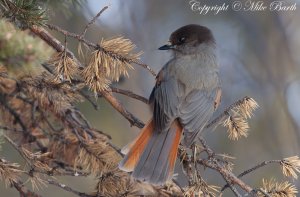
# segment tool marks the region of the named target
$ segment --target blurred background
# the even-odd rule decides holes
[[[68,6],[69,13],[59,9],[59,1],[50,2],[49,12],[50,16],[50,22],[74,33],[81,33],[88,21],[105,6],[109,4],[109,7],[89,30],[86,39],[96,42],[103,38],[110,38],[122,35],[135,43],[138,51],[143,51],[142,62],[149,64],[157,73],[170,57],[170,53],[156,49],[167,42],[169,36],[175,29],[188,24],[199,24],[209,27],[212,31],[216,39],[222,81],[223,99],[217,114],[229,105],[242,97],[247,96],[254,98],[258,103],[260,108],[254,112],[254,117],[249,121],[250,127],[249,136],[236,141],[229,140],[225,128],[220,127],[213,131],[208,131],[203,134],[211,148],[218,153],[225,153],[235,157],[234,173],[237,174],[265,160],[279,159],[300,154],[300,27],[300,0],[284,1],[285,5],[297,4],[295,11],[246,11],[242,9],[238,12],[232,9],[233,1],[217,0],[197,1],[204,5],[211,6],[224,4],[229,6],[227,10],[221,11],[217,14],[213,11],[204,14],[192,9],[191,0],[150,0],[129,0],[125,1],[117,0],[90,0],[84,2],[81,7]],[[129,122],[117,112],[104,100],[99,97],[98,102],[100,108],[97,112],[89,103],[79,103],[79,107],[93,126],[111,135],[113,143],[119,147],[126,145],[138,134],[139,129],[130,126]],[[113,85],[120,88],[130,90],[145,97],[149,96],[155,81],[152,75],[144,69],[138,66],[134,66],[135,70],[130,71],[130,78],[124,78],[118,83]],[[259,187],[262,183],[262,178],[275,178],[279,181],[287,179],[282,175],[279,165],[272,164],[242,178],[253,187]],[[124,106],[137,117],[145,122],[150,118],[151,113],[147,105],[139,101],[116,94]],[[57,177],[60,181],[82,191],[91,191],[96,183],[92,178],[65,178]],[[212,171],[206,170],[203,175],[210,184],[222,186],[224,182],[221,177]],[[47,188],[38,192],[45,196],[72,196],[72,195],[56,188]],[[8,160],[18,162],[16,155],[9,146],[3,146],[3,153]],[[0,191],[4,191],[5,196],[16,196],[19,194],[13,189],[7,189],[0,183]],[[78,44],[76,40],[68,39],[68,46],[76,53]],[[289,179],[296,187],[300,190],[300,181]],[[52,32],[55,36],[63,41],[64,37],[56,32]],[[269,6],[272,1],[264,1],[265,6]],[[232,196],[231,192],[226,192],[224,196]],[[180,178],[180,183],[185,184],[185,180]],[[177,167],[177,172],[181,174],[181,168]]]

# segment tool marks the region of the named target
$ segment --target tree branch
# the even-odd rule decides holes
[[[110,87],[111,91],[115,93],[117,93],[133,98],[142,102],[146,104],[150,104],[149,103],[148,99],[142,96],[136,94],[131,91],[125,90],[118,88],[114,87]]]
[[[31,31],[35,33],[37,35],[56,50],[59,52],[66,50],[66,53],[73,59],[80,64],[72,52],[67,49],[55,38],[48,32],[42,28],[41,27],[33,26],[32,28],[31,26]],[[109,103],[127,119],[131,124],[132,125],[141,128],[144,126],[144,123],[139,120],[135,117],[123,107],[119,101],[110,93],[108,92],[102,91],[101,94]],[[74,36],[80,40],[85,40],[82,38],[80,38],[80,36],[76,34],[70,33],[68,32],[67,34],[63,34],[68,36],[70,34]]]
[[[13,187],[16,188],[17,192],[18,191],[20,195],[20,197],[42,197],[42,196],[33,192],[28,189],[29,188],[24,187],[24,183],[23,183],[20,181],[19,180],[17,184],[17,182],[13,182]]]
[[[137,118],[125,109],[122,105],[111,93],[111,92],[106,91],[102,91],[101,94],[115,109],[119,112],[129,121],[132,126],[135,126],[139,128],[143,128],[144,127],[144,123]]]
[[[208,128],[222,120],[224,117],[228,116],[229,111],[234,108],[242,104],[245,99],[249,99],[249,97],[247,96],[235,102],[228,107],[222,112],[224,113],[222,113],[213,120],[206,125],[205,128]]]
[[[60,188],[64,190],[72,193],[80,197],[94,197],[94,195],[91,195],[81,192],[75,190],[70,187],[58,182],[51,179],[47,179],[46,182],[51,185],[53,185]]]
[[[268,161],[264,161],[257,165],[247,170],[246,170],[237,176],[239,178],[240,178],[258,169],[271,163],[280,163],[283,161],[281,160],[270,160]],[[222,191],[223,191],[229,186],[228,184],[224,186],[221,190]]]
[[[207,153],[209,157],[209,159],[208,160],[202,159],[197,160],[197,163],[215,170],[219,172],[228,183],[227,185],[228,185],[236,196],[240,196],[240,195],[237,191],[232,185],[232,184],[236,184],[238,185],[244,190],[249,193],[253,191],[253,189],[252,188],[237,177],[231,172],[227,170],[224,166],[219,163],[217,159],[214,158],[215,154],[213,150],[207,145],[205,140],[201,137],[197,138],[199,139],[204,149]]]
[[[81,42],[85,43],[86,45],[95,49],[100,49],[105,51],[102,47],[87,40],[81,36],[81,35],[66,31],[55,25],[50,24],[46,24],[46,25],[49,29],[57,31],[68,37],[72,37],[76,39]],[[128,59],[127,59],[123,57],[127,62],[136,64],[144,68],[150,72],[155,78],[157,74],[156,73],[149,65],[142,63],[141,62]]]

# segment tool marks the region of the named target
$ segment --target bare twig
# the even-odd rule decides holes
[[[258,193],[256,192],[260,192],[266,196],[264,197],[270,197],[272,196],[263,190],[264,189],[258,188],[259,189],[255,189],[254,192]]]
[[[205,140],[200,135],[198,138],[202,145],[204,149],[207,153],[209,157],[213,157],[215,154],[213,150],[209,148]]]
[[[204,139],[200,136],[198,138],[202,145],[204,149],[207,153],[209,157],[209,160],[212,160],[211,166],[207,166],[210,162],[205,162],[205,164],[204,165],[211,168],[217,170],[223,177],[228,184],[227,184],[235,195],[239,197],[240,196],[241,196],[235,187],[232,184],[234,179],[235,182],[234,183],[238,185],[246,191],[248,192],[253,190],[248,186],[246,184],[233,174],[224,167],[215,159],[214,158],[215,154],[213,150],[209,147]]]
[[[98,45],[91,42],[87,40],[82,37],[81,36],[81,35],[66,31],[57,26],[51,24],[47,24],[47,26],[49,29],[57,31],[61,33],[66,36],[75,38],[76,39],[81,42],[85,43],[86,45],[95,49],[100,49],[106,51]],[[156,73],[149,65],[141,63],[141,62],[129,59],[123,57],[121,58],[127,61],[127,62],[136,64],[144,68],[150,72],[155,78],[157,74]]]
[[[90,103],[94,108],[96,110],[100,109],[99,108],[97,104],[93,99],[92,97],[82,90],[79,90],[79,92],[86,100],[90,102]],[[49,73],[53,74],[53,70],[46,64],[44,63],[40,64],[42,65],[44,69],[46,69]],[[80,83],[82,83],[81,80]]]
[[[29,160],[24,154],[18,145],[13,142],[8,136],[4,135],[5,139],[13,146],[31,167],[30,172],[25,174],[32,176],[33,173],[36,172],[44,174],[45,172],[40,171],[34,168]],[[81,197],[89,197],[93,196],[82,192],[79,192],[69,187],[50,179],[45,180],[47,183],[61,188],[65,190],[66,191],[73,193]],[[22,186],[22,184],[14,183],[14,187],[21,193],[25,195],[23,196],[28,196],[29,192],[32,192]],[[76,176],[86,176],[89,174],[85,173],[77,173],[73,171],[66,172],[57,174],[59,175]],[[48,174],[46,175],[52,176],[53,174],[54,173],[50,171],[45,173]]]
[[[46,182],[51,185],[53,185],[60,188],[64,190],[72,193],[78,196],[83,197],[93,197],[95,196],[91,195],[81,192],[75,190],[70,187],[65,185],[65,184],[60,183],[51,179],[47,179]]]
[[[9,141],[9,144],[11,144],[15,150],[19,153],[26,162],[31,166],[31,164],[30,160],[26,157],[21,149],[21,146],[18,145],[6,135],[4,133],[3,136],[8,143]]]
[[[102,91],[101,94],[109,103],[127,119],[131,124],[132,125],[141,128],[145,125],[143,123],[126,110],[120,103],[111,93]],[[55,38],[48,32],[42,28],[34,26],[35,27],[31,27],[31,31],[32,31],[40,37],[51,46],[58,51],[62,51],[64,50],[64,46]],[[77,62],[79,62],[76,58],[73,53],[66,49],[66,53]],[[81,39],[79,35],[71,33],[72,35],[76,35],[76,38]],[[67,37],[69,33],[70,32],[68,32]]]
[[[117,93],[128,96],[129,97],[130,97],[145,103],[147,104],[149,103],[147,98],[141,96],[136,94],[135,93],[131,91],[125,90],[118,88],[114,87],[110,87],[111,91]]]
[[[25,184],[20,181],[17,182],[13,182],[13,187],[16,188],[17,192],[18,191],[20,195],[20,197],[24,197],[28,196],[33,197],[40,197],[42,196],[31,191],[24,186],[24,185]]]
[[[50,30],[54,30],[61,33],[66,36],[69,37],[71,37],[77,39],[79,41],[84,43],[89,46],[93,48],[97,48],[97,44],[95,44],[89,41],[82,37],[80,36],[82,35],[77,34],[64,30],[61,28],[55,25],[51,24],[46,24],[46,25]]]
[[[257,165],[247,170],[246,170],[237,176],[239,178],[240,178],[258,169],[271,163],[280,163],[283,161],[281,160],[270,160],[268,161],[264,161]],[[228,184],[224,186],[221,190],[222,191],[223,191],[229,186]]]
[[[184,190],[177,181],[176,179],[172,179],[173,183],[178,187],[179,187],[179,188],[182,193],[186,192]]]
[[[65,50],[66,50],[66,54],[71,58],[75,60],[76,60],[75,55],[69,50],[64,48],[66,47],[58,40],[54,37],[47,31],[43,28],[36,26],[32,26],[30,29],[30,30],[42,39],[56,50],[56,51],[61,52]]]
[[[101,94],[114,108],[118,111],[130,122],[132,126],[136,126],[140,128],[142,128],[144,127],[144,123],[138,119],[124,108],[120,102],[111,94],[111,92],[106,91],[102,91]]]
[[[0,103],[14,118],[16,123],[17,122],[19,124],[22,129],[23,132],[22,132],[24,136],[28,138],[30,142],[36,142],[39,148],[44,149],[46,148],[37,140],[35,136],[33,136],[27,128],[25,124],[22,120],[19,114],[10,106],[8,104],[5,97],[7,95],[0,94]]]
[[[93,98],[82,90],[79,91],[82,96],[88,101],[89,101],[92,106],[93,106],[95,110],[99,110],[98,104],[93,100]]]
[[[9,106],[6,99],[6,95],[1,94],[0,97],[0,104],[14,117],[15,121],[16,122],[20,125],[24,132],[30,136],[30,135],[25,124],[21,119],[19,115],[14,109]]]
[[[208,128],[214,125],[224,118],[224,117],[228,116],[230,110],[242,104],[245,99],[251,99],[247,96],[245,97],[244,98],[239,100],[232,104],[223,111],[223,113],[222,113],[213,120],[206,125],[205,128]]]
[[[258,168],[262,167],[271,163],[280,163],[283,161],[281,160],[268,160],[270,161],[266,161],[262,162],[259,164],[247,170],[246,170],[237,176],[239,177],[239,178],[249,173],[253,172],[253,171],[258,169]]]
[[[95,24],[96,19],[100,17],[100,15],[109,7],[107,6],[103,7],[97,14],[98,15],[95,15],[91,21],[86,25],[81,35],[79,36],[83,38],[85,35],[87,31],[91,24],[92,25],[94,22]]]
[[[230,181],[231,180],[228,180],[224,175],[223,177],[227,183],[228,183],[229,187],[234,194],[234,195],[238,197],[242,197],[242,196],[232,184]]]
[[[129,60],[129,62],[131,62],[143,67],[143,68],[147,69],[155,78],[157,76],[156,72],[148,65],[140,62],[139,61]]]
[[[229,181],[233,184],[237,184],[238,185],[244,190],[249,193],[252,192],[253,189],[248,185],[237,177],[231,172],[227,170],[219,163],[215,161],[210,159],[211,160],[199,160],[197,161],[199,164],[215,170],[219,172],[225,179]]]

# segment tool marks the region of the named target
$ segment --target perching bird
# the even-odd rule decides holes
[[[172,57],[163,67],[160,71],[156,79],[156,84],[150,96],[150,102],[153,109],[153,117],[145,126],[135,141],[123,148],[124,158],[119,165],[120,169],[128,172],[132,172],[132,176],[136,179],[156,185],[161,185],[172,178],[177,155],[178,147],[181,140],[182,132],[184,137],[182,144],[188,147],[192,144],[197,136],[204,128],[220,103],[221,95],[220,83],[218,75],[218,65],[216,55],[216,49],[214,37],[208,27],[192,24],[180,28],[171,34],[170,39],[170,43],[159,48],[159,50],[168,50],[172,51]]]

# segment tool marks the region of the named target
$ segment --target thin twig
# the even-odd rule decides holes
[[[104,91],[100,93],[109,103],[127,119],[131,124],[131,125],[136,126],[143,129],[144,123],[139,120],[135,117],[123,107],[120,103],[111,93]],[[55,38],[48,32],[42,28],[35,26],[31,28],[31,32],[32,31],[40,37],[47,43],[51,46],[58,51],[62,51],[64,50],[64,46]],[[66,49],[67,54],[70,54],[70,57],[74,59],[77,62],[79,62],[76,58],[73,53]],[[79,40],[84,38],[79,38],[79,35],[71,33],[76,36]]]
[[[1,94],[0,97],[0,104],[14,117],[15,121],[16,122],[20,125],[22,129],[26,134],[30,135],[25,124],[21,119],[19,115],[14,109],[9,106],[7,102],[5,97],[6,95]]]
[[[237,176],[239,178],[240,178],[258,169],[271,163],[280,163],[283,161],[281,160],[270,160],[268,161],[264,161],[257,165],[247,170],[246,170]],[[228,184],[227,184],[220,190],[223,191],[228,187]]]
[[[81,35],[66,31],[55,25],[50,24],[46,24],[46,25],[49,29],[54,30],[61,33],[66,36],[75,38],[76,39],[81,42],[85,43],[86,45],[95,49],[101,50],[105,51],[105,49],[100,46],[89,41],[82,37],[81,36]],[[150,72],[155,78],[157,74],[156,73],[149,65],[142,63],[141,62],[130,59],[128,59],[124,57],[121,58],[125,60],[125,61],[136,64],[144,68]],[[118,57],[118,55],[114,55],[117,57]]]
[[[179,187],[179,188],[183,194],[185,191],[184,190],[177,181],[176,179],[172,179],[173,183],[178,187]]]
[[[234,195],[238,197],[242,197],[242,196],[237,190],[231,183],[230,180],[228,180],[224,175],[223,177],[229,186],[229,187],[234,194]]]
[[[51,185],[53,185],[60,188],[64,190],[72,193],[78,196],[83,197],[94,197],[94,195],[90,195],[82,192],[77,191],[68,186],[66,186],[66,185],[55,181],[51,179],[47,179],[46,182]]]
[[[91,21],[86,25],[81,35],[79,36],[83,38],[85,35],[87,31],[91,24],[92,25],[94,22],[95,24],[96,19],[100,17],[100,15],[109,7],[107,6],[103,7],[97,14],[98,15],[95,15]]]
[[[148,65],[140,62],[138,61],[133,60],[129,60],[130,64],[131,62],[143,67],[144,68],[147,70],[155,77],[157,76],[156,72]]]
[[[199,140],[207,153],[209,157],[209,159],[207,160],[203,160],[201,159],[197,160],[197,163],[205,166],[218,171],[223,177],[228,184],[227,184],[231,189],[236,196],[240,196],[240,195],[232,184],[232,183],[235,184],[239,185],[242,189],[249,193],[253,190],[253,189],[237,177],[231,172],[229,171],[214,158],[215,153],[214,152],[212,149],[210,149],[206,142],[202,137],[198,137]]]
[[[8,136],[4,135],[3,135],[6,140],[14,147],[25,160],[31,168],[30,173],[26,173],[30,176],[32,176],[29,174],[33,174],[33,172],[41,173],[44,174],[45,172],[40,171],[36,169],[32,166],[31,161],[26,157],[21,149],[21,147],[14,143]],[[75,194],[81,197],[90,197],[92,196],[81,192],[79,192],[69,187],[59,183],[53,180],[49,179],[45,181],[49,184],[57,186],[65,190]],[[77,174],[73,172],[66,172],[57,174],[58,175],[79,176],[86,176],[89,174],[85,173],[77,173]],[[24,190],[22,188],[22,187],[19,186],[21,185],[16,184],[18,185],[14,185],[19,192]],[[46,175],[53,176],[53,172],[51,171],[50,171],[46,173],[48,174]],[[65,168],[64,170],[66,170]],[[29,192],[31,192],[30,190]],[[25,196],[27,196],[26,194]],[[54,168],[53,169],[54,171]],[[20,190],[21,189],[23,190]]]
[[[89,41],[82,37],[81,36],[81,35],[74,33],[64,30],[61,28],[55,25],[51,24],[46,24],[46,25],[50,30],[54,30],[68,37],[71,37],[77,39],[79,41],[84,43],[89,46],[93,48],[97,48],[97,44],[95,44]]]
[[[23,132],[22,132],[25,137],[29,138],[29,141],[32,142],[36,142],[36,143],[40,149],[45,149],[45,147],[37,140],[35,136],[33,136],[27,128],[25,124],[21,119],[20,115],[10,106],[8,104],[6,101],[5,95],[1,94],[0,95],[0,103],[14,118],[16,123],[17,122],[19,124],[22,129]]]
[[[206,129],[217,123],[225,117],[228,116],[229,111],[234,108],[240,105],[244,102],[245,99],[249,99],[249,97],[247,96],[245,97],[244,98],[239,100],[232,104],[223,111],[223,113],[222,113],[213,120],[206,125],[205,127]]]
[[[110,89],[112,92],[128,96],[129,97],[130,97],[145,103],[147,104],[149,103],[148,99],[142,96],[138,95],[131,91],[125,90],[118,88],[114,87],[110,87]]]
[[[205,140],[200,135],[198,138],[202,145],[204,149],[207,153],[209,157],[213,157],[215,154],[213,150],[209,148]]]
[[[125,109],[122,105],[111,93],[111,92],[106,91],[102,91],[101,94],[114,108],[118,111],[129,121],[132,126],[135,126],[139,128],[143,128],[144,127],[144,123],[137,118],[132,114]]]
[[[67,48],[66,50],[64,45],[47,31],[43,28],[37,26],[34,26],[30,27],[30,29],[31,31],[42,39],[51,46],[57,51],[59,52],[63,52],[65,50],[67,55],[71,58],[75,60],[76,60],[75,55],[69,50]],[[80,65],[79,63],[78,65]]]
[[[283,161],[281,160],[268,160],[270,161],[266,161],[262,162],[259,164],[255,166],[254,167],[247,170],[246,170],[237,176],[239,177],[239,178],[253,171],[258,169],[258,168],[262,167],[271,163],[280,163]]]
[[[31,161],[26,157],[24,153],[21,149],[22,147],[18,145],[6,135],[4,133],[2,136],[5,138],[8,143],[9,141],[9,144],[11,144],[15,150],[19,153],[26,162],[31,166]]]
[[[237,177],[231,172],[226,169],[220,164],[217,162],[213,161],[209,160],[198,160],[197,163],[204,166],[215,170],[219,172],[224,178],[228,179],[231,183],[239,185],[242,189],[249,193],[253,190],[252,188],[240,179]]]
[[[42,196],[31,191],[23,185],[25,184],[20,181],[17,182],[13,182],[13,184],[12,184],[14,188],[17,188],[15,189],[19,192],[20,196],[21,197],[25,197],[27,196],[30,197],[28,196],[33,197],[40,197]]]
[[[88,101],[89,101],[92,106],[93,106],[95,110],[98,110],[99,108],[97,104],[90,95],[87,95],[89,94],[85,92],[82,90],[77,91]],[[44,67],[42,68],[45,68],[49,73],[53,74],[53,70],[46,64],[44,63],[40,64]],[[80,83],[82,83],[81,80]]]
[[[266,196],[264,197],[270,197],[272,196],[263,190],[264,189],[259,188],[257,189],[256,189],[252,192],[258,193],[256,192],[260,192]]]
[[[93,106],[95,110],[99,110],[99,106],[98,105],[93,99],[93,98],[82,90],[79,91],[82,96],[88,101],[89,101],[92,106]]]

